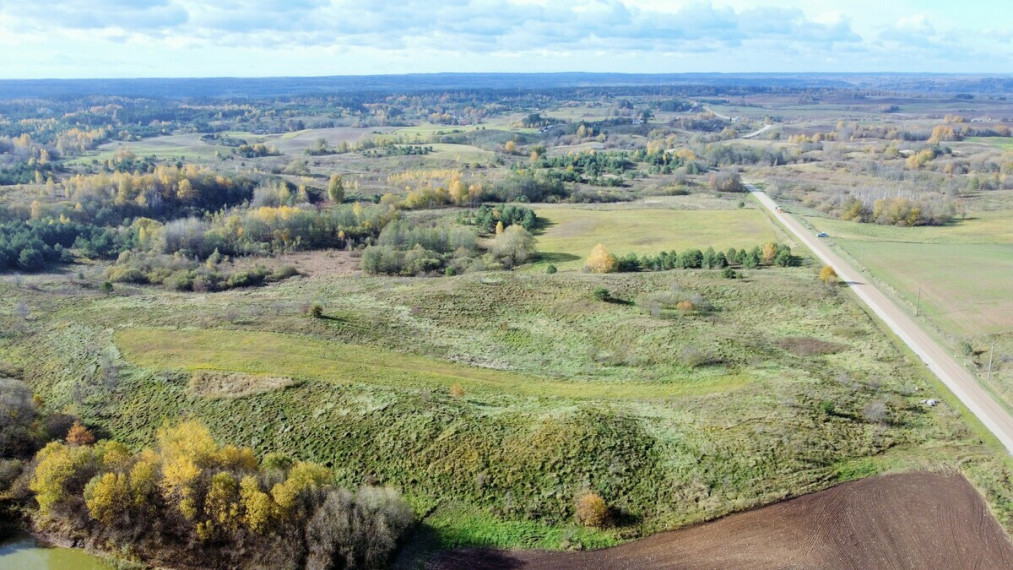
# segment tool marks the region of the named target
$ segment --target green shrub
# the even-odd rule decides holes
[[[253,269],[235,272],[227,280],[227,284],[229,288],[236,288],[256,286],[263,284],[270,272],[264,267],[258,266]]]
[[[146,284],[150,282],[149,276],[136,267],[122,266],[117,265],[109,268],[106,273],[107,281],[115,283],[123,283]]]
[[[180,291],[189,291],[193,290],[194,276],[192,272],[188,270],[183,270],[172,273],[165,279],[164,283],[169,290]]]
[[[607,301],[611,299],[610,292],[606,288],[602,287],[598,287],[594,289],[592,294],[595,299],[599,301]]]
[[[271,276],[271,280],[279,281],[287,279],[296,276],[300,274],[298,270],[294,266],[290,265],[286,265],[277,269]]]
[[[313,318],[321,318],[323,315],[323,307],[318,303],[314,303],[308,307],[307,311],[307,315]]]
[[[557,273],[558,270],[556,266],[552,264],[549,264],[546,268],[546,273],[549,274],[553,274]]]

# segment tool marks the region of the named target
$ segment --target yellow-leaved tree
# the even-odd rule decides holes
[[[836,284],[838,277],[835,270],[829,265],[824,265],[821,269],[819,273],[819,279],[824,283],[828,285]]]
[[[587,266],[591,272],[598,273],[606,273],[615,272],[618,268],[618,261],[616,257],[608,251],[604,245],[599,242],[592,250],[587,262]]]
[[[164,498],[170,502],[177,502],[180,510],[187,519],[193,520],[198,513],[194,485],[200,476],[203,468],[209,466],[217,451],[217,445],[207,429],[197,421],[187,421],[172,427],[164,426],[158,430],[157,437],[159,452],[162,459],[162,470],[163,476],[160,484]]]
[[[35,456],[38,461],[34,475],[29,485],[30,490],[34,492],[40,508],[40,514],[47,516],[52,512],[53,508],[69,497],[68,484],[91,462],[93,455],[92,447],[85,446],[70,446],[55,441],[50,443]]]
[[[276,507],[268,494],[261,490],[256,477],[252,476],[245,476],[240,483],[240,498],[244,512],[243,521],[250,530],[259,534],[265,533],[270,527],[275,515]]]
[[[95,476],[87,485],[84,490],[84,496],[87,508],[92,518],[106,525],[112,525],[117,518],[129,507],[130,489],[127,475],[110,472]]]

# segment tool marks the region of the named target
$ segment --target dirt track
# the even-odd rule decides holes
[[[493,568],[557,569],[740,568],[928,568],[1013,568],[1013,546],[976,492],[959,474],[914,473],[872,478],[844,484],[827,490],[680,531],[665,533],[606,550],[581,552],[502,551],[479,549],[446,552],[431,561],[427,567],[434,570]]]

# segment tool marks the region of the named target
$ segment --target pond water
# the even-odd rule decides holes
[[[79,549],[48,547],[41,545],[26,533],[0,538],[0,570],[112,570],[113,566],[106,563],[100,558],[89,554]]]

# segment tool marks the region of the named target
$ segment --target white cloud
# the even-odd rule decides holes
[[[60,0],[42,3],[0,0],[0,41],[11,47],[8,59],[20,61],[0,71],[9,77],[31,68],[32,58],[58,69],[59,53],[39,54],[31,50],[72,50],[68,55],[94,54],[96,61],[123,61],[128,68],[95,66],[64,70],[65,75],[121,75],[125,69],[143,69],[145,75],[180,75],[181,66],[191,65],[193,75],[272,75],[288,69],[289,74],[363,73],[376,68],[398,72],[429,71],[514,71],[527,59],[536,59],[540,70],[645,71],[709,71],[857,71],[865,69],[886,50],[927,54],[918,64],[926,70],[966,70],[952,52],[956,46],[992,53],[991,62],[1011,56],[1010,30],[992,26],[993,45],[989,48],[979,35],[934,25],[937,13],[909,11],[891,21],[871,20],[873,0],[855,0],[847,5],[825,0],[766,0],[760,5],[742,0],[686,1],[636,0],[402,0],[396,3],[355,0]],[[353,60],[353,52],[371,61]],[[123,44],[139,48],[133,54]],[[345,54],[336,63],[332,54]],[[141,56],[149,58],[141,68]]]

